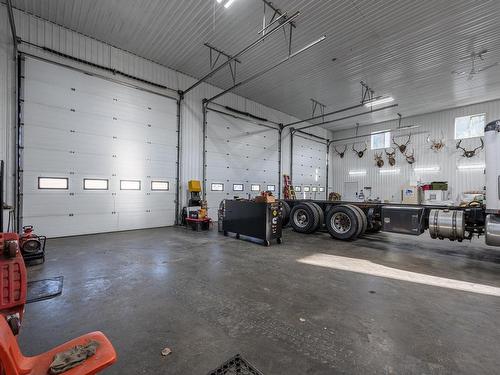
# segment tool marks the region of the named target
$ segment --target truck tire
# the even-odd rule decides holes
[[[313,202],[307,202],[315,208],[318,213],[319,217],[319,221],[318,228],[315,230],[321,230],[324,224],[324,213],[321,207],[317,204]]]
[[[363,210],[360,208],[354,205],[348,205],[351,206],[356,210],[357,210],[359,214],[361,217],[362,223],[361,230],[359,235],[363,235],[366,231],[368,226],[368,222],[367,217]]]
[[[303,233],[310,233],[314,232],[317,228],[319,224],[319,215],[314,207],[305,203],[301,203],[294,206],[291,211],[290,218],[290,223],[292,227],[296,232]]]
[[[289,205],[284,201],[280,201],[281,205],[281,209],[282,225],[283,228],[287,226],[289,226],[288,225],[290,221],[290,215],[291,209]]]
[[[355,239],[359,230],[361,221],[358,217],[359,213],[355,210],[347,205],[341,205],[337,206],[333,206],[328,212],[326,223],[327,230],[333,238],[343,240]]]

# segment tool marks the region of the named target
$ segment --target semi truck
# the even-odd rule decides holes
[[[486,125],[484,137],[485,149],[486,204],[477,204],[465,206],[419,205],[372,202],[353,202],[318,200],[281,200],[283,225],[289,224],[296,231],[302,233],[312,233],[319,230],[327,230],[333,238],[341,240],[352,240],[367,232],[374,232],[383,231],[415,235],[420,235],[427,230],[432,238],[461,241],[483,236],[487,245],[500,246],[500,120],[490,122]]]

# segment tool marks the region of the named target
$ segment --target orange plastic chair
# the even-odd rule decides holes
[[[65,351],[77,345],[86,345],[90,340],[94,340],[100,343],[95,354],[87,359],[79,365],[63,373],[65,375],[89,375],[97,373],[116,362],[117,356],[112,344],[102,332],[93,332],[79,337],[55,348],[45,353],[32,357],[24,357],[21,352],[16,339],[4,318],[0,316],[0,359],[1,365],[0,374],[11,375],[47,375],[51,363],[54,357],[57,353]]]

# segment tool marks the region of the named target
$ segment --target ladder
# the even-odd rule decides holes
[[[283,191],[284,195],[284,199],[296,199],[296,196],[295,191],[292,185],[291,180],[289,175],[283,175],[284,181],[284,186]]]

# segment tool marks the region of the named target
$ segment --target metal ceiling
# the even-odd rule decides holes
[[[350,128],[355,122],[366,124],[395,118],[398,111],[408,116],[500,98],[500,65],[474,76],[472,80],[450,73],[454,70],[467,70],[471,63],[460,59],[484,48],[490,51],[478,67],[500,61],[500,32],[497,25],[500,14],[500,0],[439,0],[275,0],[273,4],[289,14],[301,11],[294,30],[293,49],[298,49],[326,33],[327,40],[262,77],[237,89],[238,94],[300,118],[311,117],[311,97],[327,105],[326,111],[353,105],[361,100],[360,80],[366,81],[380,95],[391,95],[399,105],[396,109],[378,112],[363,117],[329,124],[330,129]],[[214,0],[13,0],[14,7],[160,63],[195,77],[201,77],[210,71],[208,48],[203,45],[206,41],[228,53],[236,53],[256,39],[262,27],[263,5],[262,0],[236,0],[228,10]],[[241,58],[238,67],[238,81],[274,64],[287,55],[288,46],[283,33],[277,33]],[[232,87],[233,82],[228,70],[224,69],[208,81],[222,88]]]

